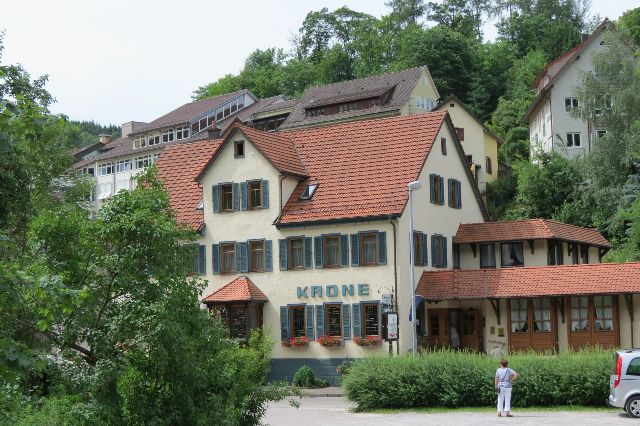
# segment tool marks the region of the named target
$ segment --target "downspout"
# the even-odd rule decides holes
[[[281,216],[283,207],[282,192],[282,182],[286,179],[286,175],[284,174],[279,176],[279,210],[278,219]]]
[[[393,228],[393,238],[394,258],[393,262],[394,266],[394,295],[395,293],[394,302],[394,307],[396,312],[398,312],[398,301],[397,303],[398,295],[398,285],[397,262],[397,237],[396,226],[391,216],[389,216],[389,222]],[[396,351],[399,356],[399,346],[396,341]]]

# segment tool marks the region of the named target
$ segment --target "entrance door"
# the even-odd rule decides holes
[[[428,309],[428,328],[429,348],[435,348],[450,346],[449,326],[449,309],[443,308],[438,309]]]
[[[480,331],[479,320],[480,316],[476,310],[465,310],[461,312],[461,326],[460,335],[462,348],[478,351],[480,350],[480,339],[481,335]]]

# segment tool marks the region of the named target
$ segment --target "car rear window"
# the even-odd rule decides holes
[[[626,374],[629,375],[640,376],[640,357],[636,357],[630,361]]]

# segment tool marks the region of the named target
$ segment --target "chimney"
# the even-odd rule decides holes
[[[121,137],[124,137],[123,138],[128,136],[141,126],[142,126],[148,123],[141,122],[131,121],[120,125],[122,126],[121,127]]]
[[[112,135],[108,134],[100,134],[99,137],[99,142],[105,145],[111,142],[112,138]]]
[[[585,42],[588,38],[590,35],[587,33],[581,33],[581,42]]]

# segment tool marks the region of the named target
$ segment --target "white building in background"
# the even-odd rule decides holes
[[[567,157],[571,158],[587,154],[591,151],[597,138],[605,134],[607,129],[599,127],[593,122],[575,118],[571,114],[571,110],[578,106],[578,100],[575,95],[575,88],[581,84],[583,73],[588,72],[593,72],[592,55],[600,51],[605,47],[603,38],[605,30],[612,25],[606,18],[590,36],[584,35],[581,43],[546,65],[535,80],[534,85],[537,95],[525,118],[529,124],[531,150],[540,149],[545,152],[555,151]],[[606,107],[606,100],[603,100],[603,107]]]

